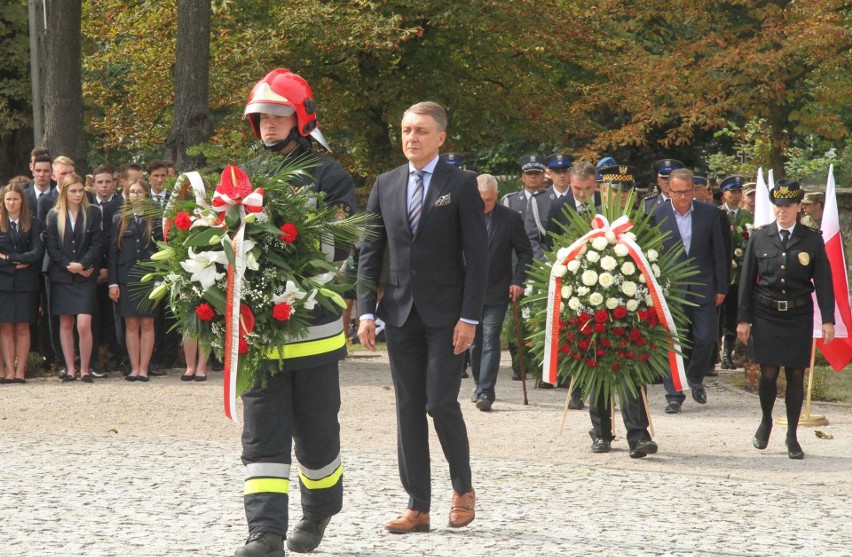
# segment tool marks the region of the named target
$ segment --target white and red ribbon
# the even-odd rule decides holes
[[[669,366],[673,381],[676,390],[686,390],[688,387],[678,334],[669,308],[663,295],[662,290],[642,249],[629,235],[625,234],[633,225],[627,216],[623,215],[610,224],[604,216],[596,215],[592,221],[592,230],[571,244],[565,257],[554,262],[549,283],[546,329],[542,380],[555,385],[557,381],[558,364],[557,359],[559,353],[558,346],[560,331],[560,318],[562,275],[561,269],[578,256],[585,245],[598,237],[605,237],[609,233],[614,234],[616,243],[624,245],[645,279],[658,318],[671,336],[668,353]]]
[[[209,208],[206,201],[206,191],[202,177],[197,171],[191,171],[181,174],[176,181],[172,193],[166,203],[163,219],[163,237],[166,242],[168,238],[168,233],[173,220],[164,216],[171,213],[172,206],[178,201],[184,199],[187,189],[191,189],[197,205],[205,209]]]
[[[225,212],[233,206],[239,207],[240,224],[230,241],[234,256],[234,265],[228,264],[226,299],[226,326],[224,364],[224,408],[226,417],[236,422],[235,404],[239,359],[239,343],[241,336],[241,312],[242,278],[246,267],[245,238],[246,212],[256,213],[262,211],[263,201],[263,190],[259,188],[252,190],[248,175],[238,167],[230,165],[224,169],[220,183],[216,188],[211,204],[214,211]]]

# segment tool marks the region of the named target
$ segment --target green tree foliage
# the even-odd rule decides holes
[[[29,46],[27,41],[28,25],[27,3],[20,2],[7,2],[0,14],[0,57],[3,61],[0,71],[0,130],[7,132],[32,126],[32,121],[29,104],[31,96],[29,69]]]

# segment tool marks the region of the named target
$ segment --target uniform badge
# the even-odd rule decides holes
[[[805,252],[800,252],[798,255],[798,259],[801,265],[806,266],[809,264],[810,260],[809,254]]]

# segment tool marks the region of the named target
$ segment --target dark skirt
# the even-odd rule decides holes
[[[118,312],[121,317],[154,318],[157,313],[159,303],[155,303],[148,299],[147,295],[150,289],[142,288],[138,285],[131,286],[124,284],[119,284],[120,294],[118,304]]]
[[[39,290],[34,291],[20,292],[0,291],[0,323],[35,323],[37,316]]]
[[[51,315],[72,315],[85,314],[92,315],[96,307],[96,295],[97,289],[96,277],[94,273],[87,281],[68,283],[51,281]]]
[[[783,312],[756,302],[753,307],[753,317],[751,333],[753,341],[753,359],[757,364],[776,366],[809,367],[813,336],[813,308],[812,303]]]

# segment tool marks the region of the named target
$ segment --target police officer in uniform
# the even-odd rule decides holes
[[[639,396],[626,395],[620,402],[622,417],[627,433],[630,458],[641,458],[657,452],[658,446],[652,439],[648,431],[649,423],[645,408]],[[630,194],[636,186],[637,169],[627,166],[611,166],[600,169],[601,179],[601,197],[610,205],[625,207]],[[613,440],[611,414],[611,400],[602,396],[590,400],[589,412],[593,428],[589,432],[592,442],[591,449],[593,453],[605,453],[610,451]]]
[[[454,152],[449,152],[445,153],[441,153],[439,157],[446,162],[460,169],[464,169],[464,161],[465,159],[463,154]]]
[[[662,159],[654,163],[654,168],[657,178],[657,184],[654,193],[645,197],[642,201],[643,212],[648,213],[652,213],[655,207],[669,200],[669,177],[672,170],[683,168],[686,166],[681,162],[674,159]]]
[[[722,349],[721,368],[731,370],[736,369],[736,365],[733,360],[733,353],[735,346],[736,336],[737,313],[739,304],[738,291],[741,268],[734,258],[739,249],[740,256],[747,246],[747,242],[738,231],[744,229],[747,224],[752,224],[754,220],[753,214],[739,206],[742,198],[742,190],[746,181],[742,176],[734,175],[726,178],[720,183],[723,202],[720,209],[725,216],[723,235],[728,232],[731,239],[731,248],[728,256],[731,262],[729,273],[731,279],[728,294],[720,309],[720,327],[723,345]]]
[[[797,222],[803,193],[797,180],[778,180],[770,195],[776,221],[754,231],[750,238],[745,256],[740,283],[737,335],[744,344],[751,338],[753,342],[754,361],[760,365],[761,374],[759,386],[762,419],[753,439],[753,445],[760,450],[767,448],[772,426],[772,412],[777,393],[777,379],[781,367],[785,368],[787,384],[785,397],[787,420],[786,448],[790,459],[803,459],[804,453],[797,439],[797,428],[804,396],[803,383],[804,370],[809,364],[812,341],[813,307],[812,294],[815,290],[822,322],[822,335],[826,344],[834,339],[834,293],[830,267],[821,234]]]
[[[519,213],[522,221],[526,221],[526,216],[530,200],[534,193],[540,191],[544,188],[544,178],[545,166],[543,157],[537,154],[531,154],[521,157],[518,162],[522,172],[521,178],[525,189],[507,194],[501,200],[501,204]],[[521,380],[521,370],[518,352],[516,326],[513,312],[509,312],[509,316],[506,320],[506,326],[509,327],[508,347],[512,360],[513,380]],[[523,321],[520,325],[522,337],[526,335]],[[525,359],[525,364],[530,360]],[[515,262],[513,258],[513,266]]]
[[[534,193],[530,199],[524,226],[532,245],[535,259],[542,260],[551,208],[565,198],[572,197],[570,189],[570,171],[574,157],[567,153],[553,153],[545,158],[545,164],[553,182],[552,186],[544,190]]]
[[[343,493],[338,414],[340,402],[338,361],[346,357],[345,338],[341,310],[330,311],[318,305],[312,312],[308,334],[285,346],[281,355],[277,350],[270,351],[268,360],[260,365],[279,366],[279,357],[283,357],[283,369],[269,379],[266,386],[255,385],[244,393],[243,461],[245,465],[244,502],[249,531],[247,543],[235,552],[235,557],[284,557],[283,540],[287,535],[289,482],[292,440],[299,463],[299,480],[303,517],[290,534],[287,545],[291,551],[310,552],[318,546],[331,517],[341,510]],[[316,104],[309,85],[303,78],[285,69],[275,69],[259,81],[251,91],[244,114],[256,135],[269,152],[246,165],[250,172],[273,174],[283,161],[313,159],[318,165],[306,170],[308,175],[294,183],[325,194],[324,203],[337,206],[346,214],[355,204],[353,180],[341,166],[329,158],[312,152],[313,140],[329,151],[325,139],[317,127]],[[351,246],[325,246],[330,259],[340,263],[347,258]]]

